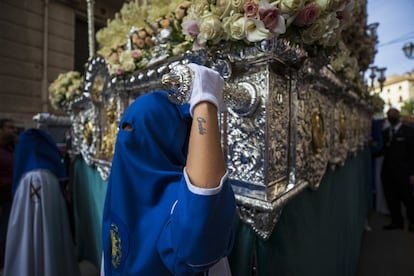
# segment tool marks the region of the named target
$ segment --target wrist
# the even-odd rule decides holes
[[[217,113],[218,111],[218,110],[217,106],[213,103],[209,101],[203,101],[196,103],[192,108],[191,113],[192,113],[194,117],[196,113],[197,114],[201,112]]]

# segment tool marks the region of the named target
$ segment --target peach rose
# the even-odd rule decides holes
[[[243,8],[244,8],[245,15],[248,17],[255,18],[257,17],[259,7],[257,3],[251,0],[245,3]]]

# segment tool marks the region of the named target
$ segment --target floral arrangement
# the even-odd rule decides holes
[[[141,51],[137,49],[135,50],[124,50],[118,49],[118,51],[114,51],[110,53],[109,57],[107,59],[109,72],[112,76],[114,74],[119,75],[123,74],[127,72],[132,72],[139,68],[145,67],[148,63],[147,52]]]
[[[70,71],[68,72],[59,74],[57,78],[50,84],[48,89],[49,93],[49,100],[53,108],[57,110],[62,108],[66,102],[69,102],[80,96],[82,92],[83,81],[80,73],[76,71]]]
[[[139,0],[127,2],[113,20],[108,21],[108,25],[97,33],[97,40],[100,46],[98,53],[107,59],[111,73],[122,74],[146,67],[153,54],[152,50],[156,36],[162,29],[169,29],[171,33],[168,43],[168,56],[178,55],[188,50],[211,49],[225,45],[233,47],[245,47],[265,39],[282,38],[288,40],[293,45],[298,45],[306,50],[310,57],[322,54],[328,58],[331,68],[350,83],[356,83],[356,87],[363,87],[363,80],[359,72],[366,70],[374,58],[376,41],[367,34],[366,19],[366,0],[218,0],[213,1],[205,0],[178,0],[168,1],[164,0],[139,2]],[[131,45],[127,46],[127,38],[132,27],[136,27],[136,31],[132,37]]]

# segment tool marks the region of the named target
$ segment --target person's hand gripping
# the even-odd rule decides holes
[[[225,105],[223,101],[223,95],[224,81],[219,73],[207,67],[199,65],[192,63],[186,65],[191,69],[192,79],[192,84],[190,102],[190,112],[192,117],[194,108],[198,103],[206,101],[214,104],[219,112],[225,111]]]

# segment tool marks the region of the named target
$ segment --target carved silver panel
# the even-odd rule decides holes
[[[241,75],[233,79],[232,82],[244,84],[251,90],[251,94],[256,94],[258,98],[258,106],[249,114],[236,112],[230,108],[227,116],[225,134],[226,140],[224,144],[226,154],[230,180],[239,202],[239,211],[243,220],[253,226],[257,233],[264,237],[269,236],[276,222],[279,210],[274,210],[273,205],[278,196],[286,191],[288,182],[287,176],[288,170],[288,149],[287,145],[289,133],[289,79],[280,78],[271,71],[267,62],[253,66]]]
[[[349,149],[348,150],[349,138],[349,130],[348,132],[350,118],[349,117],[349,113],[347,113],[347,109],[343,99],[337,96],[333,111],[334,118],[333,116],[334,121],[332,126],[331,139],[329,162],[334,166],[342,166],[345,162],[347,158]]]
[[[328,96],[328,87],[323,86],[315,81],[312,77],[309,82],[301,86],[300,97],[298,101],[297,113],[298,115],[298,124],[296,149],[297,153],[297,178],[307,182],[314,190],[318,187],[327,167],[330,141],[331,121],[333,109],[333,105]]]
[[[258,43],[257,47],[245,48],[231,53],[191,52],[153,64],[145,69],[124,76],[109,76],[104,60],[98,58],[90,60],[85,80],[85,92],[82,98],[71,104],[68,110],[73,124],[73,152],[83,156],[87,163],[96,166],[104,179],[108,178],[118,123],[128,105],[142,94],[158,89],[170,89],[164,85],[181,79],[168,77],[164,84],[160,81],[167,73],[178,74],[173,69],[190,62],[195,62],[217,70],[226,80],[224,97],[229,111],[219,114],[223,145],[231,183],[236,196],[239,215],[261,238],[267,239],[271,234],[284,205],[307,187],[317,189],[328,165],[333,169],[338,165],[342,165],[350,154],[355,154],[365,146],[370,136],[370,117],[372,113],[356,94],[352,93],[325,64],[324,58],[306,59],[306,55],[297,47],[292,47],[283,40]],[[180,97],[188,98],[184,88]]]

